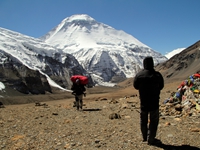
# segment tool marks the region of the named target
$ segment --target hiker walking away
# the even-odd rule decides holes
[[[74,82],[71,88],[71,89],[73,92],[71,93],[75,95],[75,102],[77,109],[78,111],[80,107],[82,110],[83,102],[83,94],[85,97],[85,93],[84,93],[86,90],[83,84],[81,84],[79,79],[76,79],[75,84]]]
[[[140,102],[140,109],[141,107],[140,116],[140,126],[143,138],[143,142],[148,141],[148,145],[152,145],[156,143],[159,140],[155,139],[158,125],[159,121],[159,107],[160,91],[163,89],[164,85],[164,81],[163,77],[160,72],[154,70],[154,65],[153,58],[149,56],[143,60],[143,65],[144,69],[137,73],[134,79],[133,84],[134,88],[138,90],[139,90]],[[150,118],[150,122],[148,126],[148,117]]]

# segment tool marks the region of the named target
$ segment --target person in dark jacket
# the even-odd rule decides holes
[[[154,65],[153,58],[149,56],[143,60],[143,65],[144,69],[137,73],[134,79],[133,84],[134,88],[138,90],[139,90],[140,102],[141,111],[140,114],[140,126],[143,138],[143,141],[148,141],[148,144],[152,145],[156,142],[156,138],[155,140],[158,125],[159,121],[159,107],[160,91],[163,89],[164,85],[164,81],[163,76],[159,72],[154,70]],[[148,114],[150,117],[150,122],[148,127],[148,125]]]
[[[80,84],[80,80],[78,78],[75,83],[74,82],[71,88],[72,92],[73,90],[72,94],[75,95],[75,101],[76,103],[75,104],[77,108],[78,111],[80,107],[82,110],[83,102],[83,94],[85,97],[85,93],[83,93],[87,90],[86,89],[83,84]]]

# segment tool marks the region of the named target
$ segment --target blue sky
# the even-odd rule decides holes
[[[30,36],[38,38],[44,35],[57,25],[65,18],[75,14],[86,14],[98,21],[113,27],[118,30],[122,30],[133,36],[141,42],[152,48],[152,49],[165,55],[166,53],[178,48],[186,48],[200,40],[200,21],[199,17],[200,13],[200,0],[0,0],[0,27],[15,31]]]

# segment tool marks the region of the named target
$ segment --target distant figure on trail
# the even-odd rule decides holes
[[[148,145],[152,145],[159,141],[156,138],[155,140],[158,125],[159,121],[159,107],[160,91],[163,89],[164,85],[164,81],[163,77],[160,72],[154,70],[154,65],[153,58],[149,56],[143,60],[143,65],[144,69],[138,73],[136,75],[133,82],[133,85],[135,89],[139,90],[140,102],[141,111],[140,114],[140,126],[143,138],[143,142],[148,141]],[[150,122],[148,127],[148,125],[148,115],[150,115]]]
[[[78,111],[80,107],[81,110],[83,106],[83,94],[85,97],[85,93],[83,93],[87,90],[86,89],[83,84],[81,84],[79,79],[76,79],[75,84],[74,82],[71,88],[72,92],[73,90],[72,94],[75,95],[75,104],[77,108]]]

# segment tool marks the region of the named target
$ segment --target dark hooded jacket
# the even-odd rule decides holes
[[[139,90],[140,99],[141,109],[145,111],[150,111],[155,110],[159,108],[160,91],[163,89],[164,85],[164,80],[162,76],[159,72],[155,71],[154,68],[153,58],[151,57],[146,57],[143,61],[143,63],[144,69],[137,74],[136,75],[134,79],[133,85],[135,88],[135,89]]]

